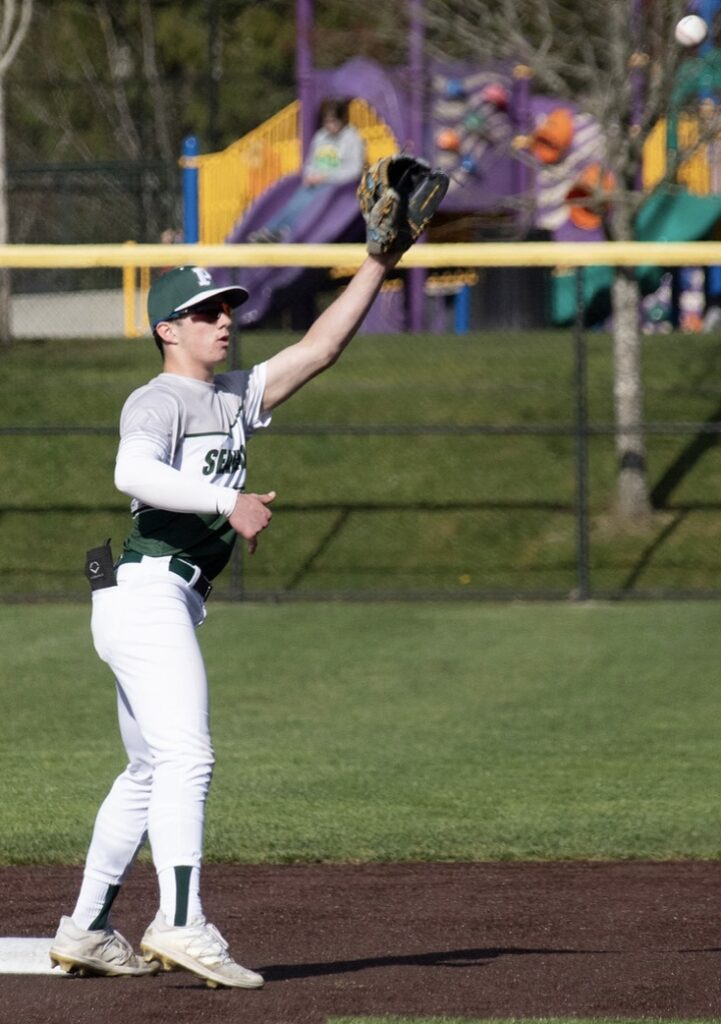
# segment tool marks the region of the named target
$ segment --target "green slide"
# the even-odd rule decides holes
[[[655,191],[641,207],[636,221],[635,238],[639,241],[691,241],[707,238],[721,215],[721,195],[696,196],[677,186],[666,186]],[[587,324],[597,323],[610,314],[610,290],[613,273],[612,268],[607,266],[585,267],[583,292],[586,312],[585,320]],[[574,273],[570,271],[554,276],[551,300],[551,317],[554,325],[566,326],[574,322],[576,313],[576,286]],[[636,269],[643,294],[653,292],[659,283],[663,268],[645,266]]]

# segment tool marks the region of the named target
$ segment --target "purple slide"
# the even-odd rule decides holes
[[[325,276],[325,272],[311,271],[302,267],[259,267],[217,268],[213,274],[222,283],[242,285],[250,294],[250,298],[238,311],[238,324],[246,327],[259,325],[272,305],[274,310],[292,304],[295,299],[317,288]],[[356,183],[347,183],[330,191],[324,190],[304,212],[294,227],[287,241],[303,243],[322,243],[363,241],[366,235],[356,196]],[[226,240],[226,244],[241,244],[247,241],[248,236],[268,222],[283,206],[300,182],[300,175],[291,175],[282,179],[263,194],[238,223]]]

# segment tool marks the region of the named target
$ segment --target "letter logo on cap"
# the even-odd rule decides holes
[[[213,282],[210,274],[205,268],[194,267],[193,271],[197,278],[200,286],[204,287],[211,286]]]

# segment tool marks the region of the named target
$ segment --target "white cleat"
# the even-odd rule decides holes
[[[152,924],[148,927],[141,941],[141,950],[147,962],[161,965],[166,972],[180,967],[204,979],[210,989],[221,986],[245,988],[261,988],[265,981],[261,975],[234,962],[228,951],[228,944],[215,926],[200,918],[193,921],[187,926],[172,926],[167,924],[163,915],[159,912]]]
[[[135,954],[129,942],[118,932],[110,928],[99,930],[86,930],[78,928],[70,917],[63,916],[49,952],[51,963],[67,974],[82,976],[92,975],[109,976],[145,976],[156,973],[158,965],[145,963],[142,958]]]

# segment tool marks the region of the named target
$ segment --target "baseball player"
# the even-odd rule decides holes
[[[132,497],[132,529],[114,566],[108,544],[89,553],[87,572],[92,589],[92,633],[96,651],[115,673],[120,731],[129,763],[115,782],[97,815],[78,900],[71,916],[62,918],[50,953],[52,961],[67,972],[140,976],[164,968],[186,968],[214,985],[254,988],[263,985],[262,976],[235,963],[220,932],[204,918],[199,886],[205,804],[214,760],[209,731],[206,675],[194,629],[204,621],[212,579],[225,567],[238,534],[254,553],[260,533],[270,524],[274,493],[244,493],[248,441],[255,431],[270,424],[272,410],[337,359],[358,327],[398,254],[367,258],[343,294],[321,315],[303,339],[248,371],[213,373],[228,355],[232,310],[248,298],[242,287],[217,287],[207,270],[193,266],[177,268],[160,277],[149,291],[148,310],[155,340],[163,356],[163,372],[131,394],[122,409],[115,486]],[[160,910],[141,941],[141,958],[110,923],[111,906],[144,839],[148,838],[159,882]]]
[[[213,986],[262,987],[262,975],[235,963],[220,932],[204,916],[200,890],[205,805],[214,761],[209,729],[206,673],[194,630],[204,621],[212,580],[226,565],[238,534],[254,553],[261,533],[270,524],[275,493],[245,493],[247,443],[255,431],[268,426],[273,410],[336,361],[355,334],[387,274],[417,234],[399,231],[396,202],[386,251],[368,255],[344,292],[325,310],[301,340],[247,371],[215,372],[227,357],[233,310],[249,297],[243,287],[217,287],[208,271],[194,265],[173,269],[154,281],[148,297],[148,318],[164,363],[161,373],[129,396],[122,410],[115,473],[116,487],[131,497],[132,528],[115,563],[108,543],[88,552],[86,572],[92,591],[92,637],[97,652],[115,674],[120,732],[129,760],[98,811],[78,898],[71,915],[62,917],[50,951],[51,962],[67,973],[144,976],[163,968],[188,970]],[[140,942],[141,956],[111,924],[111,907],[140,847],[148,839],[159,885],[159,909]],[[374,218],[375,246],[384,222]]]

